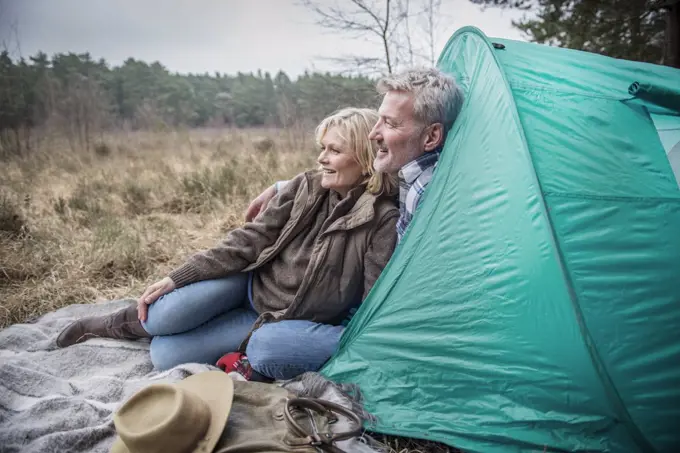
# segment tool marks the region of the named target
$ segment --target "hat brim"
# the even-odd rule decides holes
[[[181,381],[172,384],[192,392],[202,399],[208,406],[210,410],[210,423],[208,429],[203,437],[197,444],[192,452],[211,452],[215,447],[226,425],[232,405],[234,391],[233,380],[224,371],[208,371],[190,376]],[[112,446],[110,453],[131,453],[118,436]]]

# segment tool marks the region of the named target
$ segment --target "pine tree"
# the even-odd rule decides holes
[[[471,0],[472,2],[485,5],[516,8],[535,12],[535,18],[521,20],[513,24],[525,33],[531,41],[593,52],[614,57],[680,67],[680,0],[483,0]]]
[[[261,71],[233,76],[222,74],[174,74],[158,62],[150,64],[130,58],[118,67],[110,67],[104,59],[95,60],[89,53],[59,53],[50,58],[41,52],[29,58],[16,61],[6,52],[0,52],[0,158],[29,152],[36,137],[32,132],[46,126],[47,130],[63,134],[74,147],[90,147],[99,134],[108,129],[123,126],[139,128],[194,127],[232,125],[239,127],[255,127],[264,126],[292,128],[299,133],[309,133],[309,128],[326,115],[341,107],[351,106],[376,108],[380,104],[374,88],[374,81],[368,78],[326,74],[305,74],[294,81],[281,71],[273,77],[270,73]]]

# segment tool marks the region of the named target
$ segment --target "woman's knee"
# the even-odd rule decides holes
[[[149,306],[146,320],[142,322],[143,328],[152,336],[168,334],[170,330],[173,330],[177,321],[174,316],[167,316],[161,305],[165,302],[176,305],[177,301],[172,301],[181,297],[181,294],[176,290],[175,290],[161,297]]]
[[[152,341],[150,347],[150,358],[155,369],[161,371],[167,370],[182,363],[178,348],[170,342],[166,341],[161,337],[155,337]]]
[[[268,324],[256,330],[252,333],[247,345],[246,352],[250,362],[256,369],[277,361],[279,346],[277,343],[276,329],[270,329]]]
[[[272,338],[265,335],[257,335],[257,330],[251,337],[246,350],[246,354],[253,369],[259,373],[269,378],[278,380],[283,379],[290,379],[307,371],[316,371],[308,365],[300,364],[298,360],[293,360],[289,357],[283,356],[279,354],[280,350]]]
[[[253,369],[272,378],[279,379],[288,379],[306,371],[317,371],[330,357],[337,347],[342,331],[342,327],[318,324],[306,321],[284,321],[277,323],[267,324],[259,328],[252,334],[247,347],[246,353]]]

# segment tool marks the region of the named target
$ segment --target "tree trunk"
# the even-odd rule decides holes
[[[386,0],[386,15],[385,20],[384,27],[382,31],[382,37],[385,55],[386,57],[386,62],[388,74],[392,74],[392,67],[389,48],[389,42],[387,34],[388,33],[390,13],[390,0]]]
[[[680,68],[680,1],[675,1],[668,6],[667,15],[667,22],[666,39],[668,55],[668,61],[667,65],[678,68]]]

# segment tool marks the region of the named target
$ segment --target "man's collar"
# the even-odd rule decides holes
[[[423,171],[432,166],[438,161],[442,149],[437,149],[437,150],[426,152],[417,158],[404,165],[399,171],[399,177],[404,180],[408,184],[412,184],[421,175]]]

